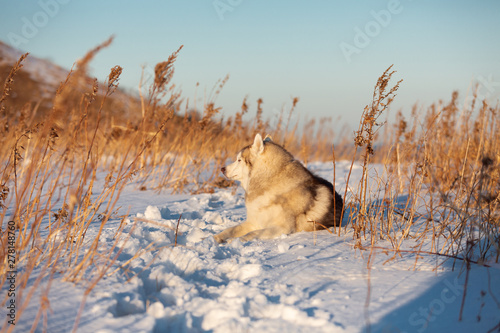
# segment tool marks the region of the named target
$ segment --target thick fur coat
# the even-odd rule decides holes
[[[318,230],[336,225],[340,225],[343,207],[342,197],[333,189],[333,185],[324,179],[313,174],[283,148],[268,139],[264,140],[257,134],[252,145],[243,148],[238,154],[235,162],[221,169],[222,173],[230,179],[239,181],[245,192],[245,200],[247,212],[247,220],[239,225],[225,230],[215,236],[216,241],[221,243],[238,237],[245,241],[257,238],[262,239],[274,238],[282,234],[288,234],[296,232]]]

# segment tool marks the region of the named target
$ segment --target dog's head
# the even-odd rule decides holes
[[[221,168],[222,173],[229,179],[239,181],[244,189],[247,190],[251,172],[253,167],[256,160],[264,151],[264,142],[270,140],[266,137],[264,141],[259,133],[255,137],[253,144],[248,146],[244,148],[238,153],[235,161],[225,167]]]

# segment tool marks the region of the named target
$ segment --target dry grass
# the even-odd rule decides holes
[[[400,112],[395,123],[384,136],[385,140],[379,146],[376,160],[384,166],[384,174],[369,178],[370,159],[375,153],[373,148],[375,128],[379,129],[381,125],[376,121],[392,101],[401,81],[389,89],[389,81],[393,73],[390,66],[377,81],[372,103],[365,108],[355,140],[356,148],[364,147],[360,162],[363,170],[360,184],[351,193],[352,197],[349,224],[352,228],[357,247],[362,247],[362,239],[369,239],[372,248],[380,240],[389,241],[395,257],[409,251],[401,249],[404,243],[411,246],[417,254],[425,253],[451,258],[469,263],[484,264],[489,261],[498,262],[500,250],[500,131],[498,127],[499,105],[493,106],[484,100],[479,107],[475,97],[470,105],[458,106],[458,93],[454,92],[448,104],[433,104],[426,110],[418,110],[414,106],[412,113],[413,124],[409,125]],[[421,250],[428,244],[432,245],[430,251]]]
[[[16,63],[6,79],[0,102],[0,208],[1,220],[0,283],[5,283],[7,267],[7,221],[15,221],[17,262],[23,269],[18,274],[18,319],[36,289],[44,290],[37,321],[46,317],[52,278],[62,275],[67,282],[84,283],[83,277],[93,277],[87,284],[86,296],[103,276],[111,271],[124,240],[125,215],[118,211],[117,202],[125,186],[133,181],[139,188],[194,193],[214,191],[215,187],[227,187],[233,185],[219,176],[219,168],[257,133],[266,133],[304,162],[348,159],[361,164],[363,171],[360,183],[350,192],[344,191],[350,199],[348,222],[344,229],[338,228],[337,234],[352,232],[360,249],[367,239],[373,250],[380,240],[388,241],[395,256],[404,253],[403,242],[411,239],[414,252],[423,253],[423,245],[431,243],[431,253],[482,263],[499,258],[500,144],[499,107],[475,100],[470,106],[458,107],[456,93],[447,105],[435,104],[425,110],[413,109],[412,124],[399,113],[395,125],[384,127],[384,140],[377,139],[383,124],[378,121],[393,100],[400,83],[390,86],[393,71],[388,68],[377,81],[371,103],[365,109],[353,141],[350,133],[333,133],[328,120],[301,122],[295,115],[298,98],[292,99],[290,108],[281,110],[276,125],[263,118],[263,100],[257,100],[253,112],[246,98],[242,103],[241,110],[227,120],[221,116],[215,101],[228,78],[219,81],[199,112],[192,109],[172,83],[175,61],[182,47],[155,68],[155,78],[147,93],[130,102],[127,117],[119,117],[120,98],[114,99],[122,69],[118,66],[112,68],[104,84],[88,78],[86,68],[97,52],[111,43],[110,39],[87,54],[56,91],[50,112],[41,116],[37,107],[28,105],[20,111],[6,102],[25,56]],[[109,219],[122,219],[113,243],[103,247],[98,238]],[[384,164],[386,174],[371,177],[369,172],[373,162]],[[39,269],[36,282],[28,284],[28,279],[35,269]],[[105,181],[98,179],[105,172]],[[90,229],[93,237],[86,237]]]

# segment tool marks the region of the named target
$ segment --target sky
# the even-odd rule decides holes
[[[15,1],[0,0],[0,40],[38,57],[48,59],[68,69],[89,50],[114,35],[113,45],[99,53],[91,65],[93,76],[104,81],[113,65],[123,66],[120,86],[137,92],[143,66],[149,74],[156,63],[165,60],[182,45],[175,67],[174,82],[192,106],[200,106],[220,79],[229,74],[229,79],[216,101],[224,116],[230,116],[239,111],[243,99],[247,97],[251,112],[255,112],[258,98],[263,98],[264,116],[276,118],[282,108],[289,109],[293,97],[299,97],[296,114],[300,122],[313,118],[332,117],[335,126],[356,128],[364,106],[370,103],[376,80],[391,64],[396,72],[394,82],[403,79],[390,115],[401,109],[408,118],[415,102],[423,108],[439,100],[449,101],[452,91],[458,90],[464,103],[472,95],[471,88],[477,82],[479,95],[496,102],[500,95],[500,0],[471,1],[459,0],[442,1],[428,0],[285,1],[246,0],[136,1],[55,0]]]

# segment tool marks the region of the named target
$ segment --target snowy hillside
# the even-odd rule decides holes
[[[494,264],[489,267],[471,265],[462,322],[458,320],[464,289],[465,274],[459,261],[453,271],[451,259],[441,265],[442,258],[427,255],[416,262],[415,254],[408,254],[386,263],[393,253],[373,252],[371,259],[371,269],[367,269],[370,252],[353,248],[351,231],[339,237],[326,231],[288,235],[272,240],[259,240],[243,243],[238,240],[220,246],[212,239],[214,234],[245,219],[244,196],[242,190],[223,189],[211,194],[185,195],[158,194],[152,191],[138,191],[132,183],[122,194],[118,205],[123,215],[128,211],[127,227],[131,234],[114,268],[119,271],[115,275],[107,274],[88,295],[78,326],[77,332],[364,332],[495,332],[499,330],[500,316],[500,265]],[[56,276],[49,295],[50,307],[45,327],[42,319],[34,332],[68,332],[72,330],[85,289],[85,283],[74,285]],[[40,291],[31,300],[15,327],[15,332],[28,332],[40,307]],[[111,243],[121,221],[112,219],[105,227],[101,242]],[[343,189],[350,164],[341,161],[337,166],[337,186]],[[331,181],[333,172],[331,164],[314,164],[309,168]],[[360,176],[360,169],[355,167],[352,178],[353,184]],[[97,232],[97,225],[87,236],[89,243]],[[152,251],[144,251],[151,243],[156,248]],[[1,307],[0,314],[5,318],[5,308]],[[380,246],[391,247],[381,241]]]
[[[39,83],[39,87],[43,90],[43,98],[52,98],[56,89],[58,88],[59,84],[65,80],[69,72],[61,67],[56,65],[49,61],[35,57],[31,55],[23,62],[23,70],[27,72],[32,80]],[[24,53],[5,44],[0,41],[0,67],[10,68],[21,56]]]
[[[35,111],[29,110],[38,115],[38,119],[42,119],[51,112],[56,92],[61,85],[66,81],[71,70],[60,67],[49,60],[39,58],[31,54],[22,62],[22,67],[18,73],[14,76],[12,92],[6,100],[7,105],[17,112],[27,105],[31,105]],[[118,115],[117,122],[130,120],[138,111],[140,113],[138,97],[133,93],[129,93],[121,89],[117,89],[112,96],[108,97],[108,103],[104,106],[104,110],[114,115]],[[24,53],[0,41],[0,81],[4,82],[14,65]],[[76,93],[87,93],[89,88],[82,84],[71,88]],[[88,83],[93,81],[92,73],[85,73],[84,81]],[[101,83],[100,88],[97,93],[102,96],[105,92],[103,88],[105,85]],[[106,77],[97,77],[99,82],[105,81]],[[74,59],[76,64],[78,59]],[[73,69],[77,69],[75,64]]]

